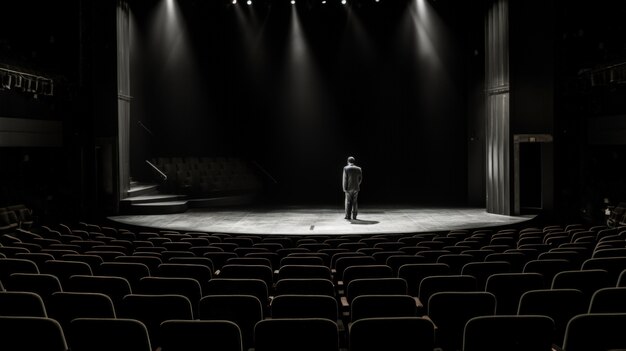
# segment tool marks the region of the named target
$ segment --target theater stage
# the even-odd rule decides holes
[[[357,220],[345,220],[342,207],[322,207],[286,206],[269,208],[245,208],[191,209],[183,213],[159,215],[124,215],[108,217],[111,221],[125,225],[163,230],[212,232],[240,234],[322,235],[409,233],[444,231],[455,229],[468,229],[514,225],[531,220],[535,216],[506,216],[487,213],[484,208],[395,207],[361,207]]]

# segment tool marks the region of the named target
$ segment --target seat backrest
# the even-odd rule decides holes
[[[192,278],[198,281],[203,290],[205,290],[209,280],[213,277],[211,269],[206,265],[190,263],[164,263],[159,265],[157,271],[153,276],[179,278]]]
[[[403,279],[407,282],[408,292],[411,296],[417,297],[422,279],[429,276],[438,275],[450,275],[450,269],[447,264],[439,263],[424,263],[422,264],[407,264],[400,267],[398,271],[398,277]]]
[[[129,256],[119,256],[114,259],[114,262],[119,262],[140,263],[145,264],[149,269],[151,274],[154,274],[157,270],[158,266],[162,263],[162,259],[158,257],[142,255],[133,255]]]
[[[61,351],[67,351],[68,347],[63,329],[58,322],[51,318],[39,317],[15,317],[17,316],[8,317],[0,316],[0,329],[2,332],[2,338],[0,338],[0,349],[7,350],[38,350]]]
[[[226,264],[231,265],[259,265],[266,266],[272,268],[272,263],[269,259],[265,258],[257,257],[232,257],[234,258],[229,258],[226,260]]]
[[[0,294],[0,316],[11,316],[34,317],[48,317],[46,308],[44,302],[38,294],[32,292],[18,291],[9,291],[5,292],[3,290]]]
[[[626,339],[624,336],[623,326],[626,325],[626,313],[595,313],[591,314],[581,314],[574,317],[568,322],[563,343],[563,351],[620,350],[626,349]]]
[[[626,287],[605,287],[597,290],[592,296],[589,306],[588,313],[626,313]]]
[[[333,297],[326,295],[281,295],[276,297],[272,300],[271,307],[271,318],[325,318],[334,321],[338,321],[338,309],[337,300]]]
[[[544,288],[544,283],[542,275],[538,273],[498,273],[488,277],[486,284],[485,291],[492,293],[496,297],[497,303],[496,314],[516,314],[518,307],[520,298],[523,293],[530,290],[535,290]]]
[[[123,298],[121,307],[117,310],[119,317],[140,320],[147,327],[151,343],[156,347],[160,346],[159,331],[159,326],[163,321],[175,319],[186,320],[193,320],[192,304],[186,296],[173,294],[167,295],[154,295],[130,294]]]
[[[241,331],[235,323],[224,320],[168,320],[160,324],[161,346],[163,351],[176,351],[203,350],[238,351],[243,351]]]
[[[93,273],[97,274],[100,264],[103,263],[103,259],[99,256],[95,255],[77,254],[67,254],[62,256],[62,259],[71,261],[75,261],[87,263],[90,267]]]
[[[485,351],[508,350],[525,350],[548,351],[552,351],[552,344],[554,325],[553,320],[547,316],[535,315],[500,315],[498,316],[480,316],[470,319],[467,323],[464,330],[464,336],[463,351]]]
[[[303,278],[299,279],[280,279],[276,282],[274,291],[276,296],[287,294],[300,294],[309,295],[307,294],[320,295],[335,296],[335,288],[333,282],[328,279]]]
[[[477,283],[475,277],[467,275],[436,275],[432,276],[426,277],[421,281],[418,292],[418,297],[423,307],[424,312],[428,310],[428,302],[431,296],[438,292],[454,291],[461,292],[477,291]]]
[[[259,279],[265,282],[269,288],[273,283],[273,273],[272,269],[268,266],[262,265],[252,265],[230,264],[225,264],[221,269],[219,274],[219,278],[244,279]]]
[[[484,260],[485,262],[498,261],[502,261],[507,262],[511,265],[510,268],[511,272],[521,272],[525,264],[528,260],[527,256],[519,252],[495,252],[486,256]]]
[[[288,256],[280,259],[280,267],[288,265],[325,265],[324,261],[321,257],[313,256]]]
[[[295,350],[302,351],[338,351],[339,347],[338,326],[336,322],[321,318],[308,318],[300,319],[286,318],[284,319],[267,319],[260,321],[256,324],[254,333],[255,345],[255,351],[291,351]]]
[[[8,281],[11,274],[16,273],[27,273],[36,274],[40,272],[36,264],[32,261],[27,259],[9,258],[0,258],[0,281],[4,282]]]
[[[150,276],[150,271],[148,267],[144,264],[140,263],[122,262],[108,262],[104,261],[100,266],[99,275],[110,276],[122,277],[128,280],[131,286],[131,287],[135,287],[138,283],[141,278],[145,277]]]
[[[615,285],[622,271],[626,269],[626,257],[602,257],[598,258],[590,258],[584,261],[581,269],[585,270],[592,269],[602,269],[607,271],[609,275],[609,285]]]
[[[168,295],[172,294],[185,296],[190,302],[194,311],[197,311],[197,307],[200,299],[202,296],[202,290],[198,281],[192,278],[174,277],[145,277],[140,280],[137,289],[133,290],[138,294],[157,295]]]
[[[101,351],[122,350],[145,351],[153,351],[149,338],[148,330],[144,324],[136,319],[116,318],[76,318],[70,322],[68,334],[69,345],[72,351]]]
[[[15,291],[27,291],[37,293],[42,298],[45,303],[52,294],[63,290],[61,283],[56,276],[49,274],[13,273],[7,282],[7,289]]]
[[[344,285],[349,284],[353,280],[357,279],[372,278],[389,278],[393,277],[393,272],[390,266],[384,265],[373,264],[371,265],[362,265],[352,266],[346,267],[343,273],[342,280]]]
[[[210,295],[251,295],[257,297],[263,306],[267,306],[269,299],[269,292],[267,284],[263,280],[257,279],[241,279],[219,278],[209,280],[208,289],[204,294],[205,296]]]
[[[579,269],[586,256],[580,252],[574,251],[561,250],[557,251],[552,251],[544,252],[538,255],[537,259],[541,260],[552,259],[564,259],[570,261],[572,269]]]
[[[477,288],[480,290],[484,289],[487,279],[487,278],[493,274],[502,273],[507,273],[511,272],[511,263],[504,261],[490,261],[486,262],[472,262],[467,264],[463,266],[461,273],[463,275],[469,275],[474,276],[477,280]]]
[[[591,297],[596,290],[606,287],[609,287],[609,275],[605,270],[595,269],[589,270],[579,270],[563,271],[556,274],[553,279],[551,287],[553,289],[577,289],[584,293],[587,301],[590,301]]]
[[[257,297],[250,295],[233,295],[214,295],[204,296],[201,300],[199,306],[199,318],[202,320],[226,320],[235,323],[239,328],[241,332],[241,337],[244,349],[247,349],[253,346],[254,336],[254,327],[256,323],[264,319],[264,307]]]
[[[77,261],[55,260],[51,260],[45,262],[42,272],[44,273],[51,274],[57,276],[61,282],[63,284],[69,280],[70,276],[75,275],[93,275],[91,268],[88,263]]]
[[[100,293],[70,292],[55,292],[49,299],[47,305],[48,312],[50,317],[58,321],[64,329],[68,328],[71,321],[76,318],[115,318],[116,316],[114,305],[110,297],[104,294]]]
[[[517,313],[520,315],[544,315],[553,319],[555,327],[553,343],[561,347],[568,321],[573,317],[587,311],[588,301],[585,296],[580,290],[572,289],[544,289],[540,290],[533,290],[525,292],[520,299]]]
[[[351,324],[349,332],[349,346],[351,351],[384,350],[404,351],[417,350],[433,350],[434,346],[435,329],[433,323],[429,320],[417,317],[380,317],[376,318],[368,318],[360,319]]]
[[[277,280],[286,279],[324,279],[331,280],[332,278],[330,268],[322,264],[312,265],[293,265],[289,264],[281,266],[278,272]],[[281,262],[288,259],[293,257],[285,257]],[[321,258],[317,258],[317,259],[321,260]]]
[[[122,277],[110,276],[83,276],[78,275],[70,277],[68,291],[77,292],[86,292],[101,293],[107,295],[112,301],[115,307],[119,307],[124,296],[132,293],[132,289],[128,280]]]
[[[436,263],[440,263],[447,264],[450,268],[450,274],[460,274],[462,267],[466,264],[470,262],[474,262],[476,260],[473,255],[465,254],[444,254],[439,256]]]
[[[397,254],[399,255],[394,255],[387,257],[385,264],[391,267],[393,272],[394,276],[397,276],[399,268],[403,265],[407,264],[426,263],[424,257],[420,256],[404,254]]]
[[[373,257],[364,255],[365,256],[354,256],[338,257],[335,262],[335,279],[340,281],[343,277],[344,270],[348,267],[352,266],[365,265],[373,265],[377,263]]]
[[[389,317],[413,317],[417,316],[417,310],[414,298],[408,295],[362,295],[354,298],[350,306],[350,318],[352,322],[366,318]]]
[[[41,272],[45,262],[46,261],[56,259],[51,254],[38,252],[33,252],[35,253],[17,253],[14,258],[20,259],[24,259],[32,261],[36,264],[40,272]]]
[[[356,279],[350,282],[347,286],[345,295],[349,304],[356,296],[364,295],[406,295],[408,290],[407,289],[406,280],[399,278],[369,278],[365,279]]]
[[[488,315],[494,315],[496,307],[496,299],[494,295],[490,293],[482,291],[474,292],[438,292],[433,294],[429,299],[427,313],[428,317],[437,325],[438,343],[443,349],[449,349],[456,350],[461,349],[463,342],[463,332],[466,322],[474,317]]]

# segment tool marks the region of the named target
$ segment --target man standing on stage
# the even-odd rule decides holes
[[[357,219],[358,209],[358,203],[357,205],[358,194],[360,190],[360,184],[362,180],[362,172],[361,168],[355,165],[355,158],[351,156],[347,160],[348,165],[343,168],[342,184],[345,195],[345,219],[350,219],[352,214],[353,219]]]

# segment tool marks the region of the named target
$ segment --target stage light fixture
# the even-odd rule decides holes
[[[237,4],[237,0],[232,0],[232,4],[234,5]]]
[[[248,0],[247,3],[247,5],[250,5],[248,6],[252,5],[252,0]]]
[[[296,4],[296,1],[295,0],[291,0],[291,4],[294,5]]]
[[[322,4],[326,4],[327,1],[326,0],[322,0],[321,4],[322,2]]]
[[[342,5],[346,5],[347,1],[348,0],[342,0],[341,3]]]

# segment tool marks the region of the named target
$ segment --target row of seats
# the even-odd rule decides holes
[[[624,238],[619,229],[600,227],[527,228],[522,230],[476,231],[369,236],[306,237],[274,236],[239,236],[217,233],[135,232],[81,223],[78,230],[61,225],[43,228],[38,231],[18,231],[2,237],[0,251],[9,257],[5,263],[31,259],[39,272],[8,274],[7,287],[15,288],[15,278],[51,276],[59,281],[67,281],[63,288],[75,280],[125,279],[130,292],[117,298],[122,301],[128,295],[142,295],[148,285],[169,280],[160,276],[174,265],[201,266],[206,275],[200,276],[197,271],[179,270],[172,274],[174,280],[188,278],[198,287],[196,297],[181,295],[192,307],[192,314],[200,311],[195,307],[204,297],[218,294],[253,296],[261,305],[264,320],[274,318],[274,301],[297,301],[293,306],[303,305],[314,311],[334,311],[339,317],[335,320],[342,345],[348,345],[349,331],[353,324],[361,319],[376,318],[375,309],[367,300],[384,301],[388,311],[394,296],[404,308],[411,300],[410,317],[432,319],[430,301],[439,293],[448,293],[492,296],[497,303],[489,315],[518,314],[522,298],[527,292],[550,291],[553,295],[565,291],[582,298],[571,297],[580,313],[599,312],[590,305],[594,294],[621,283],[620,275],[625,267],[623,257]],[[561,343],[569,319],[544,312],[559,326],[553,335],[553,343]],[[290,295],[314,292],[313,301],[334,301],[336,308],[324,309],[312,302],[302,303],[301,298]],[[91,268],[91,274],[108,274],[102,277],[62,270],[57,267],[77,266],[78,261]],[[437,346],[455,338],[441,337],[441,327],[449,318],[435,321]],[[242,339],[251,346],[254,329],[248,325]],[[524,239],[539,237],[542,243],[519,243]],[[158,293],[181,293],[180,284],[176,291],[171,283],[169,290]],[[568,238],[567,242],[560,242],[551,238],[561,237],[563,232]],[[608,312],[619,312],[619,306],[609,305]],[[141,267],[139,275],[131,274],[136,267]],[[562,258],[554,258],[549,255],[565,253]],[[352,295],[358,285],[363,293]],[[222,285],[227,290],[213,290]],[[370,308],[359,309],[359,303]]]
[[[380,290],[375,292],[367,291],[353,299],[350,306],[350,319],[345,321],[341,319],[336,299],[328,295],[292,294],[275,296],[271,301],[268,314],[260,298],[245,290],[245,278],[238,282],[215,279],[218,284],[199,300],[198,306],[194,306],[189,297],[181,294],[174,294],[176,279],[170,278],[169,290],[160,289],[154,284],[152,290],[144,290],[143,294],[131,293],[130,286],[126,288],[127,295],[120,298],[109,283],[108,288],[103,280],[115,281],[112,277],[86,277],[76,276],[77,284],[69,289],[83,292],[62,291],[46,292],[32,286],[17,285],[18,291],[0,292],[0,316],[20,316],[51,317],[67,328],[73,319],[82,317],[127,318],[136,319],[145,323],[152,336],[153,343],[159,344],[158,327],[163,321],[171,319],[229,320],[235,322],[241,330],[244,346],[252,346],[254,338],[254,328],[257,323],[266,319],[301,318],[322,318],[335,322],[340,336],[355,323],[365,319],[395,317],[422,317],[431,321],[437,326],[436,345],[446,350],[459,349],[462,342],[461,336],[467,321],[473,317],[496,315],[544,315],[553,319],[553,329],[550,334],[553,343],[561,346],[568,322],[578,314],[626,313],[626,288],[604,288],[595,292],[588,307],[583,292],[575,289],[545,289],[524,291],[520,297],[516,289],[511,289],[508,294],[502,291],[459,291],[455,288],[443,289],[429,297],[428,310],[419,314],[414,298],[401,291]],[[500,302],[515,299],[519,301],[517,308],[511,314],[498,314]],[[381,279],[379,287],[384,286],[385,281]],[[22,292],[27,289],[38,293]]]
[[[27,207],[23,204],[17,204],[4,207],[0,207],[0,234],[7,233],[11,233],[20,228],[28,230],[33,226],[34,220],[32,210]]]
[[[159,157],[152,160],[154,165],[167,175],[168,179],[164,186],[170,191],[177,193],[189,193],[198,195],[230,192],[253,191],[259,190],[261,186],[260,180],[247,163],[238,158],[228,157]]]
[[[21,350],[80,351],[119,350],[154,351],[146,326],[138,320],[121,318],[76,318],[65,331],[54,319],[42,317],[0,317],[0,329],[5,332],[0,344],[12,350],[16,344]],[[519,350],[552,351],[551,336],[553,321],[549,317],[537,315],[522,316],[480,316],[469,319],[464,327],[462,351]],[[350,329],[349,351],[388,350],[434,350],[435,326],[427,319],[416,317],[366,318],[354,323]],[[255,347],[249,350],[264,351],[340,351],[336,326],[328,319],[305,318],[264,320],[255,324]],[[242,351],[241,332],[235,323],[227,321],[168,320],[159,324],[160,346],[161,351],[204,350]],[[621,328],[626,322],[626,314],[620,313],[605,314],[584,314],[575,316],[568,324],[563,351],[622,350],[624,345]]]

